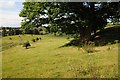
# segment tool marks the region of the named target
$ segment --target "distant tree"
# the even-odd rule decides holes
[[[3,37],[7,36],[7,32],[5,27],[2,27],[2,35]]]
[[[11,28],[9,28],[8,35],[11,36]]]
[[[17,29],[14,30],[16,36],[17,35],[18,35],[22,33],[21,30]]]
[[[8,35],[10,36],[14,35],[14,31],[13,28],[8,28]]]
[[[15,33],[13,27],[11,30],[11,34],[14,35]]]
[[[25,34],[33,34],[33,30],[30,29],[26,31]]]

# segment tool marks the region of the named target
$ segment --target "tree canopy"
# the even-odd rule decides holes
[[[33,28],[34,27],[39,27],[43,25],[43,24],[47,24],[50,26],[48,26],[49,28],[48,29],[54,32],[60,31],[67,34],[80,34],[80,39],[83,43],[83,41],[88,41],[90,40],[92,35],[95,35],[97,30],[103,30],[107,23],[107,21],[108,19],[112,21],[118,21],[119,23],[120,17],[120,3],[118,2],[24,2],[23,4],[23,8],[19,15],[20,17],[24,17],[24,19],[21,23],[23,29],[26,31]]]

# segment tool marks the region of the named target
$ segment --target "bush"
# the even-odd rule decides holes
[[[33,38],[32,41],[35,42],[37,41]]]
[[[69,40],[71,38],[69,37],[65,38]]]
[[[23,47],[27,48],[26,49],[30,46],[31,46],[29,42],[30,41],[27,41],[23,43]]]
[[[12,40],[11,36],[9,39]]]
[[[38,38],[41,40],[43,38]]]
[[[36,40],[37,41],[40,39],[37,37]]]

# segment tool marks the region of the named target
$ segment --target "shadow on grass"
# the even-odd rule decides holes
[[[113,44],[120,43],[120,26],[116,26],[108,28],[107,28],[97,33],[97,36],[100,36],[100,39],[98,40],[93,40],[93,41],[95,44],[95,46],[102,46],[106,45],[110,44],[108,45]],[[74,46],[78,46],[80,42],[80,40],[78,39],[74,39],[72,40],[68,43],[60,47]]]

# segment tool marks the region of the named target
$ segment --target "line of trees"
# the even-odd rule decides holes
[[[17,35],[22,34],[22,30],[21,32],[20,28],[16,28],[6,27],[1,27],[2,36],[4,37],[7,36]]]
[[[19,27],[20,28],[15,27],[17,28],[7,27],[1,27],[1,32],[3,37],[8,36],[16,35],[25,34],[29,34],[40,35],[38,34],[43,35],[49,33],[46,29],[47,28],[37,28],[29,29],[25,31]]]

